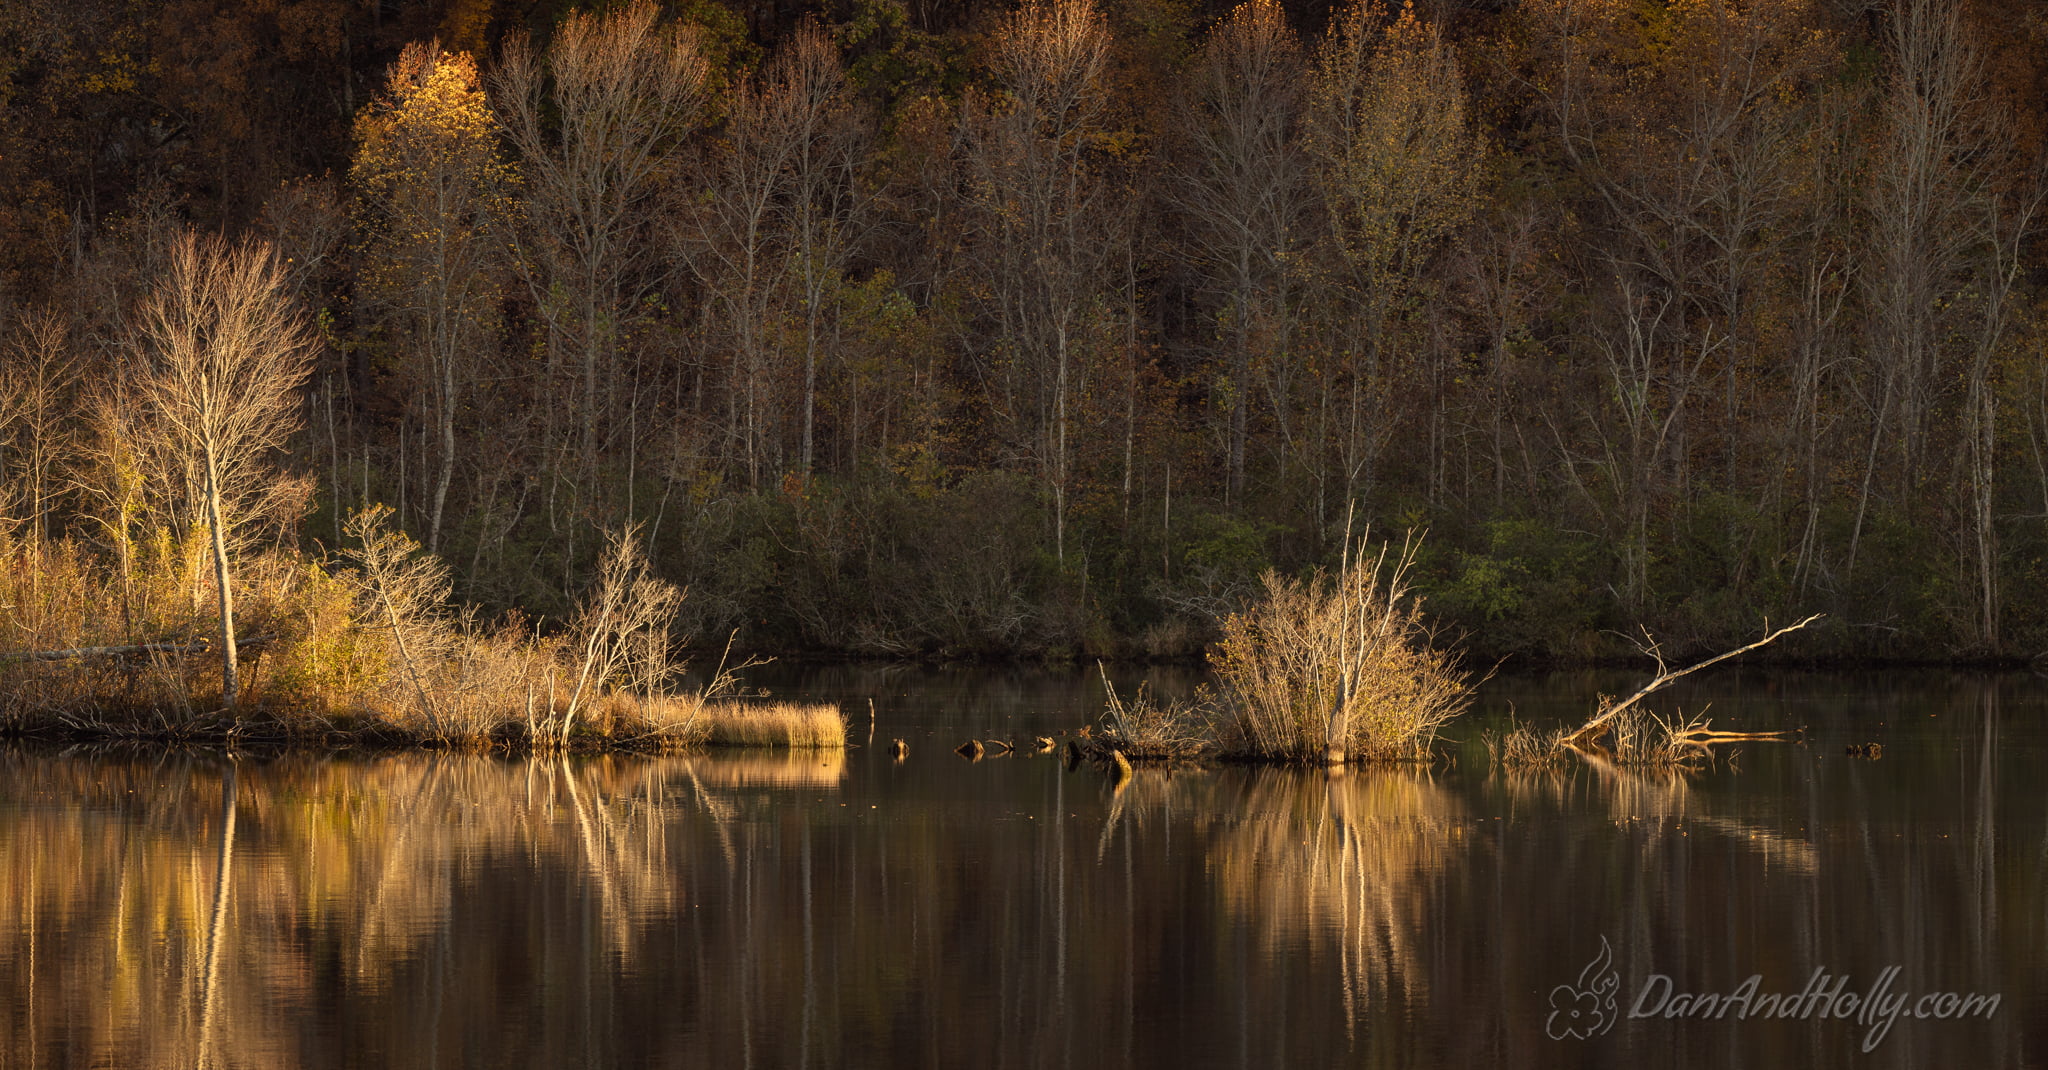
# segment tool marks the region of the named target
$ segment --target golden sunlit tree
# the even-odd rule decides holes
[[[73,432],[74,393],[83,369],[69,342],[67,324],[53,308],[32,308],[20,321],[6,363],[0,366],[0,449],[14,445],[6,465],[18,472],[21,502],[32,535],[40,540],[50,536],[49,515],[58,484],[55,474],[61,459],[69,453]],[[19,427],[10,427],[10,415]]]
[[[219,238],[202,239],[187,232],[168,251],[165,274],[141,308],[140,323],[148,360],[136,392],[149,418],[150,445],[187,473],[194,497],[189,514],[207,536],[214,565],[223,661],[223,704],[231,709],[237,705],[239,686],[231,558],[237,532],[297,498],[284,492],[290,482],[276,468],[273,457],[300,422],[300,390],[311,368],[312,335],[287,296],[287,280],[269,246],[260,244],[231,245]]]
[[[429,552],[439,551],[446,504],[457,458],[457,415],[464,407],[463,394],[478,379],[477,355],[488,351],[497,318],[500,234],[507,219],[513,174],[498,157],[493,117],[470,55],[444,52],[430,43],[409,45],[391,69],[386,96],[364,111],[356,122],[357,152],[350,174],[357,191],[357,220],[365,247],[360,292],[366,307],[381,315],[406,361],[425,381],[426,420],[435,431],[437,456],[425,540]]]
[[[1336,15],[1317,54],[1305,121],[1304,141],[1323,200],[1341,281],[1357,313],[1355,341],[1342,342],[1345,396],[1331,399],[1322,409],[1341,426],[1324,429],[1337,440],[1345,495],[1369,493],[1376,479],[1377,456],[1392,428],[1382,412],[1403,370],[1393,363],[1405,350],[1399,334],[1423,288],[1425,269],[1449,236],[1471,219],[1479,202],[1486,147],[1473,126],[1460,63],[1437,29],[1419,19],[1410,4],[1391,16],[1379,0],[1359,0]],[[1323,376],[1325,391],[1336,385],[1334,376]]]

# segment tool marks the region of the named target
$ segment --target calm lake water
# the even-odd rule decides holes
[[[1098,772],[1028,756],[967,763],[950,751],[963,739],[1075,730],[1100,710],[1090,673],[769,667],[750,677],[781,695],[842,701],[856,742],[875,741],[842,754],[528,760],[416,755],[306,756],[0,751],[0,1067],[528,1067],[2028,1066],[2048,1061],[2048,691],[2036,676],[1721,673],[1670,693],[1660,709],[1706,710],[1719,728],[1808,726],[1810,745],[1757,743],[1689,777],[1571,766],[1555,773],[1495,774],[1472,738],[1513,710],[1532,721],[1582,718],[1596,691],[1628,687],[1629,674],[1495,679],[1437,768],[1369,770],[1143,769],[1119,791]],[[1711,1019],[1640,1017],[1695,994],[1739,995],[1753,974],[1752,1000]],[[1940,993],[1999,997],[1990,1017],[1915,1018],[1946,1008]],[[1897,1019],[1843,1010],[1873,987]],[[1881,761],[1845,757],[1845,743],[1882,742]],[[1184,690],[1193,677],[1166,671],[1154,685]],[[885,750],[897,736],[911,745],[900,765]]]

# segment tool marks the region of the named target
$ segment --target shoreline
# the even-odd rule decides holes
[[[524,722],[507,720],[464,734],[435,734],[369,716],[333,720],[317,714],[260,707],[232,716],[220,708],[173,723],[161,710],[131,707],[112,715],[80,716],[51,712],[36,716],[16,715],[0,726],[0,742],[63,745],[102,743],[154,746],[262,747],[281,750],[482,753],[510,755],[608,754],[682,754],[715,751],[844,752],[848,747],[843,713],[838,705],[738,701],[705,702],[681,721],[621,720],[615,710],[601,723],[571,731],[566,737],[554,736]]]

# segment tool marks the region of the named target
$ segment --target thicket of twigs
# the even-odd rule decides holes
[[[1366,538],[1349,545],[1337,572],[1293,580],[1269,571],[1262,577],[1263,597],[1222,621],[1222,640],[1210,658],[1221,689],[1190,702],[1161,707],[1142,694],[1126,705],[1111,690],[1105,728],[1111,743],[1135,758],[1210,749],[1227,756],[1277,761],[1426,760],[1432,755],[1440,728],[1467,708],[1473,685],[1451,652],[1439,647],[1407,582],[1420,542],[1412,535],[1400,545],[1369,549]]]
[[[1458,668],[1452,653],[1439,648],[1406,581],[1420,544],[1413,538],[1370,552],[1364,539],[1349,547],[1336,574],[1293,580],[1269,571],[1263,578],[1265,599],[1224,620],[1223,637],[1211,662],[1220,679],[1218,739],[1225,752],[1278,759],[1352,758],[1400,760],[1428,758],[1440,728],[1466,708],[1471,692],[1469,675]]]

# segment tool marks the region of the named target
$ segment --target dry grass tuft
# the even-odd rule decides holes
[[[1493,766],[1514,771],[1554,766],[1576,753],[1626,767],[1678,768],[1712,758],[1711,749],[1697,737],[1706,732],[1706,720],[1699,718],[1668,720],[1640,708],[1625,709],[1607,722],[1606,745],[1569,743],[1569,733],[1560,729],[1542,733],[1524,724],[1515,724],[1505,733],[1488,732],[1480,734]]]
[[[1702,743],[1688,739],[1688,735],[1705,727],[1705,722],[1699,718],[1687,719],[1682,715],[1669,720],[1638,707],[1632,707],[1618,714],[1611,722],[1609,741],[1614,763],[1625,766],[1672,767],[1695,764],[1711,757],[1711,751]]]
[[[846,743],[845,722],[837,706],[816,704],[732,702],[705,703],[700,717],[706,729],[702,740],[706,745],[780,748],[843,749]]]

